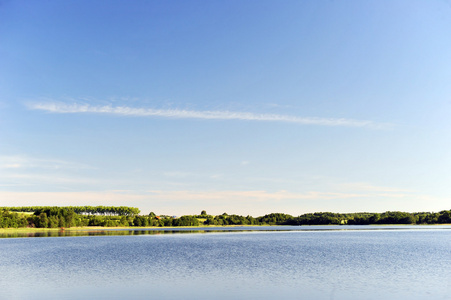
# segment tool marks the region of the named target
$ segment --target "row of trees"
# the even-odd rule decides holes
[[[28,225],[28,220],[22,216],[17,213],[8,211],[6,210],[0,210],[0,228],[14,228],[27,227]]]
[[[438,224],[451,223],[451,210],[434,213],[425,212],[419,213],[394,212],[376,213],[360,213],[342,214],[326,212],[304,214],[297,217],[281,213],[274,213],[255,218],[251,216],[229,215],[225,213],[217,216],[209,215],[204,211],[199,215],[186,215],[179,218],[168,216],[158,216],[152,212],[148,215],[138,215],[139,210],[134,208],[120,207],[102,207],[98,210],[94,207],[88,206],[84,207],[26,207],[22,210],[18,207],[11,208],[7,207],[0,208],[0,228],[7,228],[32,227],[39,228],[77,227],[88,226],[119,227],[133,226],[146,227],[187,226],[212,225],[222,226],[229,225],[346,225],[393,224]]]
[[[61,209],[73,210],[75,213],[85,215],[102,215],[131,216],[137,215],[141,212],[139,209],[134,207],[118,206],[119,207],[113,206],[68,206],[66,207],[56,207]],[[5,210],[15,212],[33,212],[31,213],[46,211],[57,208],[50,206],[28,206],[24,207],[0,207],[0,210]]]

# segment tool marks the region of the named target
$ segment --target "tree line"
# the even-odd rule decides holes
[[[93,226],[110,227],[148,227],[193,226],[210,225],[214,226],[241,225],[364,225],[387,224],[440,224],[451,223],[451,210],[446,210],[439,212],[427,212],[411,213],[395,211],[390,211],[382,213],[352,213],[344,214],[328,212],[309,213],[295,217],[289,214],[273,213],[258,217],[223,214],[214,216],[203,211],[198,215],[186,215],[179,217],[163,215],[157,215],[152,212],[148,215],[139,215],[139,209],[131,207],[75,206],[62,207],[40,206],[32,206],[30,207],[0,207],[0,228],[63,228]]]
[[[45,206],[23,206],[19,207],[0,207],[0,210],[5,210],[13,212],[34,212],[52,209],[59,208],[69,210],[73,210],[75,213],[85,215],[110,215],[123,216],[138,215],[141,211],[139,209],[134,207],[118,206],[75,206],[59,207]]]

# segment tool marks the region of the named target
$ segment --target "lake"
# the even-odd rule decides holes
[[[38,238],[0,238],[0,299],[282,299],[286,298],[305,299],[451,299],[451,226],[307,226],[303,227],[252,227],[250,232],[242,228],[211,228],[198,231],[191,229],[173,230],[121,230],[100,232],[86,231],[79,236],[69,236]]]

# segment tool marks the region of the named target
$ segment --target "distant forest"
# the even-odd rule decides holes
[[[28,207],[0,207],[0,228],[63,228],[92,226],[111,227],[154,227],[214,225],[218,226],[235,225],[363,225],[386,224],[440,224],[451,223],[451,209],[433,213],[429,212],[410,213],[395,211],[389,211],[382,213],[351,213],[345,214],[326,212],[311,213],[298,216],[280,213],[273,213],[258,217],[223,214],[214,216],[209,214],[204,210],[198,215],[186,215],[179,217],[163,215],[157,215],[152,212],[148,215],[141,215],[138,208],[122,206],[118,207],[108,206],[71,206],[67,207],[45,206],[32,206]]]

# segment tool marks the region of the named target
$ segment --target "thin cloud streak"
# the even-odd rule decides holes
[[[142,108],[137,108],[122,106],[113,106],[109,105],[103,106],[94,106],[87,104],[44,103],[34,103],[26,105],[29,109],[38,110],[54,113],[65,114],[72,113],[84,113],[105,114],[126,116],[147,117],[158,117],[182,119],[197,119],[220,120],[234,120],[255,121],[282,122],[295,123],[305,125],[335,126],[356,127],[364,127],[376,129],[386,128],[388,124],[383,124],[365,120],[359,120],[340,118],[334,118],[300,117],[287,115],[271,114],[261,114],[246,112],[220,111],[201,111],[177,109],[164,109]]]
[[[56,159],[45,159],[19,155],[9,156],[0,155],[0,170],[5,169],[50,169],[54,170],[61,169],[77,170],[90,169],[96,169],[93,167],[85,164],[74,162],[67,161]]]

